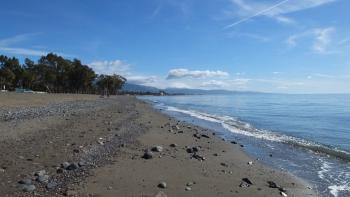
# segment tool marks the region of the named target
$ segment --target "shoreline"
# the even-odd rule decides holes
[[[2,184],[0,189],[11,196],[30,196],[35,193],[24,193],[18,190],[16,180],[25,177],[35,178],[31,173],[44,168],[50,176],[49,182],[55,181],[57,185],[53,190],[47,190],[44,185],[33,180],[33,184],[37,187],[36,194],[44,196],[48,194],[52,196],[85,196],[89,195],[98,196],[114,196],[118,194],[124,196],[154,196],[161,191],[169,196],[248,196],[255,195],[282,196],[278,188],[270,188],[267,181],[271,181],[286,189],[287,196],[315,196],[314,191],[307,188],[306,182],[288,173],[273,169],[247,156],[239,145],[226,142],[214,135],[212,131],[171,118],[154,108],[149,104],[134,97],[119,96],[109,99],[99,99],[87,101],[76,101],[91,108],[73,110],[67,114],[53,114],[20,120],[12,120],[3,124],[0,129],[2,137],[5,129],[16,130],[17,134],[10,135],[3,139],[8,141],[1,144],[3,158],[18,164],[18,169],[13,169],[8,165],[4,172],[0,174],[0,179],[2,183],[6,182],[5,176],[12,181],[9,189],[5,190],[7,184]],[[55,172],[64,161],[85,161],[85,165],[74,171],[65,171],[61,175]],[[142,158],[145,149],[150,149],[155,146],[162,146],[162,152],[153,152],[153,159],[146,159]],[[22,154],[26,152],[24,159],[8,156],[4,157],[6,153]],[[167,184],[165,189],[159,188],[158,184],[164,180]],[[39,157],[27,158],[35,151],[40,152]],[[188,154],[188,149],[195,147],[200,150]],[[28,152],[15,146],[23,145],[29,148]],[[44,135],[47,139],[41,141],[36,140]],[[253,184],[247,184],[245,177]],[[59,137],[57,131],[61,132]],[[6,164],[1,163],[2,167]]]

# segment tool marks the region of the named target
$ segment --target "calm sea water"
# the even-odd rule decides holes
[[[350,95],[294,95],[272,94],[235,94],[233,95],[208,95],[186,96],[167,96],[163,97],[145,96],[140,98],[152,103],[155,107],[176,118],[215,130],[223,137],[229,140],[236,140],[244,144],[247,153],[267,164],[292,173],[306,180],[317,192],[321,196],[350,196]]]

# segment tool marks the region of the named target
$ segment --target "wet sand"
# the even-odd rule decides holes
[[[157,196],[232,196],[282,196],[280,189],[285,188],[287,196],[315,196],[314,192],[301,180],[287,173],[272,169],[259,163],[255,158],[248,157],[239,143],[235,144],[218,139],[212,131],[172,119],[156,110],[149,105],[131,96],[121,96],[105,99],[78,96],[74,99],[62,100],[50,100],[46,95],[45,102],[35,104],[34,108],[46,106],[50,103],[61,102],[60,107],[76,101],[78,108],[67,111],[44,114],[27,118],[4,120],[0,120],[1,152],[0,169],[0,191],[6,196]],[[30,178],[36,189],[31,192],[22,192],[17,182],[26,178]],[[33,173],[39,170],[45,170],[49,177],[48,182],[39,183]],[[73,170],[63,169],[60,165],[65,162],[84,164]],[[150,160],[143,158],[145,150],[150,149],[156,146],[161,146],[161,152],[152,151]],[[268,180],[276,183],[278,188],[269,187]],[[36,99],[29,95],[25,95],[32,103]],[[166,188],[158,187],[161,182],[166,182]],[[47,184],[56,183],[55,187],[48,189]],[[0,103],[5,103],[10,101],[3,102],[5,97],[0,95]],[[12,95],[12,99],[17,96],[23,98],[23,94]],[[13,107],[7,104],[6,109]]]

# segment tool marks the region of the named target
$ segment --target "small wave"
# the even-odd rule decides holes
[[[223,125],[221,126],[231,132],[247,136],[265,140],[283,143],[290,144],[296,146],[302,147],[313,151],[317,153],[322,153],[342,159],[350,162],[350,154],[349,152],[313,142],[295,137],[281,134],[274,132],[262,129],[258,129],[247,123],[238,120],[238,119],[228,116],[223,116],[205,113],[192,110],[185,110],[170,106],[162,105],[166,110],[186,114],[196,118],[208,121],[217,123]]]

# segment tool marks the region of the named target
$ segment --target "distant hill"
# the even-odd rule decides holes
[[[195,95],[214,94],[225,94],[244,93],[257,93],[255,92],[243,92],[239,91],[219,90],[209,90],[197,89],[177,88],[173,88],[159,89],[154,87],[127,83],[123,86],[122,91],[129,92],[133,92],[144,93],[148,92],[149,93],[160,93],[158,92],[163,91],[169,94],[176,94]]]
[[[141,85],[134,84],[128,83],[124,84],[124,85],[122,89],[122,91],[131,92],[140,92],[144,93],[146,92],[155,93],[159,93],[160,91],[160,89],[153,87]]]
[[[234,93],[233,91],[223,90],[208,90],[196,89],[178,88],[168,88],[164,90],[164,91],[169,94],[193,94],[197,95],[208,94],[230,94]]]

